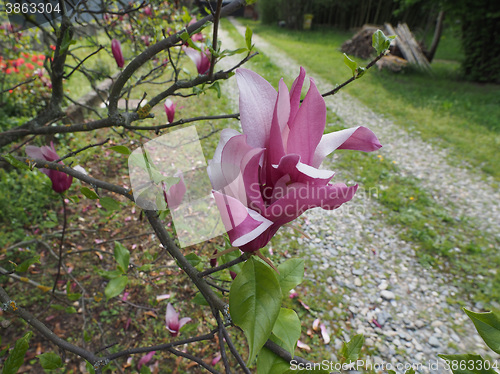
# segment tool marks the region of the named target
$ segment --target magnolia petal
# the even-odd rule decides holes
[[[367,152],[378,150],[382,146],[374,133],[366,127],[360,126],[326,134],[322,137],[316,149],[311,165],[314,167],[319,167],[324,158],[335,150],[338,149],[342,149],[357,150]]]
[[[179,329],[180,329],[187,323],[191,322],[192,319],[188,317],[184,317],[179,320]]]
[[[275,104],[277,99],[277,92],[266,80],[256,73],[247,69],[241,68],[236,70],[236,77],[240,93],[239,102],[241,125],[244,133],[248,135],[247,141],[250,146],[255,147],[264,148],[269,138]]]
[[[326,120],[326,106],[323,98],[317,88],[312,77],[310,83],[310,87],[302,104],[292,122],[289,122],[290,131],[287,142],[287,153],[291,154],[294,153],[300,155],[302,162],[310,165],[316,149],[322,137],[325,128]]]
[[[221,136],[217,147],[214,154],[213,159],[208,162],[207,171],[210,180],[214,190],[220,190],[225,187],[226,183],[222,169],[221,160],[222,156],[222,152],[224,148],[227,143],[231,138],[236,136],[241,135],[238,131],[231,129],[225,129],[221,132]]]
[[[274,167],[275,171],[274,172],[275,176],[290,175],[292,183],[301,183],[313,185],[326,185],[331,179],[334,176],[335,172],[328,170],[318,169],[301,162],[300,159],[300,155],[292,154],[283,157],[280,161],[279,165]]]
[[[232,243],[236,247],[240,247],[255,239],[265,231],[272,225],[272,222],[268,220],[255,211],[249,209],[236,199],[230,196],[224,195],[214,190],[214,196],[218,207],[221,214],[221,218]]]
[[[182,173],[178,173],[173,176],[181,178],[175,185],[170,186],[169,190],[165,192],[164,184],[162,187],[164,189],[164,193],[165,199],[170,210],[175,210],[179,206],[180,206],[183,200],[187,190]]]
[[[342,183],[323,186],[313,186],[305,184],[296,183],[297,188],[290,184],[287,195],[277,201],[266,209],[264,216],[275,224],[283,225],[293,220],[309,209],[319,207],[324,209],[331,210],[338,208],[344,203],[352,199],[357,189],[357,185],[349,187]]]
[[[330,336],[327,330],[325,325],[322,323],[320,326],[321,334],[325,344],[329,344],[330,340]]]
[[[172,303],[168,303],[166,309],[166,314],[165,316],[167,328],[173,324],[178,324],[178,321],[179,315],[175,310],[171,304]]]
[[[290,113],[290,99],[288,89],[282,78],[279,83],[279,90],[271,125],[270,134],[266,147],[268,150],[268,168],[273,164],[278,163],[285,153],[282,134],[287,125]]]
[[[301,65],[299,75],[295,80],[292,85],[290,92],[290,116],[289,121],[292,123],[299,109],[300,103],[301,93],[306,74],[305,70]]]

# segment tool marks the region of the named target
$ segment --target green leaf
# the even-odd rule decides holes
[[[95,374],[95,370],[93,366],[90,362],[87,361],[86,363],[86,367],[87,371],[91,374]]]
[[[290,368],[290,364],[285,360],[278,356],[273,352],[265,347],[264,346],[258,354],[257,363],[257,374],[282,374]]]
[[[118,269],[122,271],[122,273],[127,273],[129,264],[130,257],[130,253],[128,249],[119,242],[115,240],[114,252],[115,260],[117,261],[118,265]]]
[[[391,41],[397,36],[392,36],[388,37],[380,30],[378,30],[373,34],[372,39],[372,45],[376,50],[378,55],[379,55],[383,52],[389,48]]]
[[[208,89],[212,89],[216,91],[217,92],[217,96],[220,100],[221,96],[221,91],[219,82],[216,82],[212,84]]]
[[[248,363],[252,363],[257,354],[270,336],[272,329],[279,314],[282,295],[280,286],[275,271],[266,264],[251,257],[245,264],[231,286],[229,298],[230,314],[234,323],[242,328],[246,336],[249,347],[249,356]]]
[[[41,367],[46,370],[54,370],[62,367],[64,365],[60,356],[52,352],[46,352],[48,353],[41,354],[37,356],[39,358]]]
[[[128,147],[121,145],[116,145],[118,146],[113,146],[109,148],[109,149],[121,154],[129,156],[132,152],[129,149]]]
[[[303,281],[304,271],[304,259],[293,258],[286,261],[278,266],[279,275],[278,277],[281,289],[283,293],[283,297],[286,297],[291,289],[292,289],[298,285]]]
[[[353,362],[357,360],[361,351],[361,349],[364,343],[364,336],[360,334],[356,335],[347,343],[344,342],[343,346],[340,352],[340,356],[342,357],[342,362],[349,363]]]
[[[105,289],[105,294],[108,300],[122,293],[126,286],[128,282],[128,277],[123,275],[110,280]]]
[[[444,359],[448,364],[451,371],[455,374],[498,374],[495,370],[491,368],[491,364],[490,361],[486,361],[479,355],[468,354],[456,355],[445,355],[439,354],[438,357]]]
[[[193,301],[194,303],[198,305],[205,306],[209,306],[209,304],[201,293],[202,292],[199,292],[194,296]]]
[[[406,374],[415,374],[415,370],[412,368],[408,369],[405,373]]]
[[[356,79],[361,78],[359,77],[363,76],[366,71],[366,69],[362,67],[358,67],[356,70]]]
[[[80,189],[80,192],[85,196],[90,199],[95,200],[99,198],[99,196],[92,190],[87,187],[82,186]]]
[[[245,33],[245,40],[247,48],[249,51],[253,49],[252,40],[253,32],[247,25]]]
[[[355,75],[356,77],[356,71],[358,66],[356,62],[351,59],[344,53],[344,62],[351,70],[354,78]]]
[[[23,364],[25,355],[29,347],[29,341],[32,335],[32,332],[27,332],[23,337],[18,339],[15,344],[14,348],[10,351],[9,355],[5,361],[4,367],[2,373],[3,374],[15,374],[22,365]]]
[[[144,365],[141,367],[140,374],[151,374],[151,371],[147,365]]]
[[[492,312],[482,313],[476,313],[468,310],[464,308],[465,313],[467,314],[474,324],[479,334],[482,338],[488,347],[498,354],[500,354],[500,316]]]
[[[66,53],[70,46],[71,45],[76,44],[76,40],[72,40],[72,32],[70,29],[66,29],[64,34],[60,48],[60,53],[61,55]]]
[[[191,253],[185,256],[185,257],[192,266],[195,267],[201,262],[201,258],[194,253]]]
[[[99,200],[100,203],[102,207],[109,211],[114,211],[120,209],[120,203],[112,198],[108,197],[101,197]]]
[[[239,250],[235,250],[227,253],[219,257],[219,259],[221,263],[221,265],[231,261],[237,258],[242,254]],[[240,263],[237,264],[232,266],[227,270],[235,271],[234,272],[238,274],[239,274],[244,264]],[[221,249],[224,250],[224,248]]]
[[[289,351],[292,357],[294,356],[294,352],[295,348],[297,342],[300,337],[301,331],[301,326],[299,318],[294,310],[289,309],[285,308],[281,308],[277,319],[272,330],[273,334],[277,336],[284,344],[285,348]]]
[[[40,263],[40,257],[39,255],[32,258],[28,259],[24,261],[20,264],[16,266],[15,271],[18,272],[26,272],[31,265],[36,263]]]
[[[8,162],[8,163],[17,168],[22,169],[30,170],[29,166],[25,163],[18,160],[13,156],[9,154],[5,154],[1,156]]]

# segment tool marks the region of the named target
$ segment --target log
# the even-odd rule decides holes
[[[411,64],[413,64],[424,70],[429,71],[431,67],[429,62],[425,56],[421,48],[415,39],[409,28],[406,24],[399,24],[395,30],[392,25],[386,22],[385,27],[389,35],[396,35],[397,37],[395,41],[397,46],[401,52],[404,58]]]

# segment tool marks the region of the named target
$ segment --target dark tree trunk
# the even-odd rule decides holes
[[[438,15],[436,26],[432,42],[427,55],[428,62],[432,62],[432,61],[434,57],[442,34],[444,17],[445,15],[444,11],[440,11]]]

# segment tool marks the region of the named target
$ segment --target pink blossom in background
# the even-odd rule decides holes
[[[167,98],[165,101],[164,106],[167,117],[168,123],[172,123],[174,121],[176,105],[178,105],[171,100]]]
[[[211,55],[207,48],[203,48],[199,51],[190,47],[183,47],[184,50],[187,56],[195,63],[197,70],[200,75],[206,74],[209,71],[210,67]]]
[[[175,310],[171,304],[172,303],[168,303],[166,310],[166,329],[170,332],[171,336],[175,337],[179,335],[179,330],[187,323],[191,321],[192,318],[186,317],[179,319],[179,313],[175,311]]]
[[[59,171],[42,168],[38,169],[49,177],[52,183],[52,188],[56,193],[61,193],[69,189],[72,183],[73,177],[64,173]],[[40,147],[32,146],[27,146],[25,150],[27,156],[31,158],[45,160],[51,162],[59,159],[60,158],[56,152],[52,141],[50,146],[44,146]],[[60,164],[64,165],[63,161],[59,161]]]
[[[151,360],[156,352],[157,351],[152,351],[146,354],[147,355],[142,356],[137,365],[137,369],[140,370],[142,366],[148,364]]]
[[[240,94],[239,102],[241,123],[243,134],[231,129],[223,129],[217,149],[207,168],[222,219],[232,244],[246,252],[253,252],[265,246],[281,226],[295,219],[307,210],[316,207],[331,210],[352,199],[358,186],[347,186],[343,183],[329,183],[335,172],[319,169],[325,157],[337,149],[346,149],[370,152],[379,149],[381,145],[372,131],[364,127],[351,128],[323,135],[326,123],[326,105],[312,78],[307,94],[301,104],[301,93],[306,73],[302,67],[290,91],[281,78],[278,93],[264,78],[252,71],[239,68],[236,73]]]
[[[117,39],[113,39],[111,44],[112,52],[113,55],[118,67],[121,68],[125,67],[124,66],[124,60],[121,47],[121,43]]]

